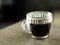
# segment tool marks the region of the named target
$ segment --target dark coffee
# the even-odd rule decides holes
[[[50,26],[51,28],[51,23],[47,23],[49,24],[30,24],[30,28],[32,35],[33,35],[37,37],[41,37],[45,36],[49,34]]]

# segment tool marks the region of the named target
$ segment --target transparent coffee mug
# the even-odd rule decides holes
[[[26,14],[26,19],[23,23],[22,21],[21,27],[22,29],[26,31],[26,32],[31,34],[32,36],[32,38],[47,38],[49,34],[51,26],[52,20],[52,13],[47,11],[32,11],[34,12],[30,12]]]

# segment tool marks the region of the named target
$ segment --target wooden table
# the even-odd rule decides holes
[[[22,30],[20,26],[21,26],[21,22],[25,20],[22,20],[16,23],[6,27],[2,29],[0,29],[0,45],[60,45],[60,11],[56,12],[54,12],[54,20],[51,27],[50,33],[48,38],[43,40],[33,39],[30,34],[29,34]]]

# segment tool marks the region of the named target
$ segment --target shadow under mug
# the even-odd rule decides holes
[[[32,36],[32,38],[47,38],[51,27],[52,19],[52,13],[47,11],[35,11],[27,13],[26,18],[26,20],[22,22],[21,26],[23,30],[27,31],[26,32],[31,34]]]

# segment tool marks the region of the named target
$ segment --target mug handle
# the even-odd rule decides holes
[[[27,21],[23,21],[21,24],[21,29],[25,31],[26,31],[26,32],[31,34],[31,31],[27,29],[26,22]]]
[[[26,22],[24,20],[21,24],[21,26],[22,30],[26,30],[25,26],[26,24]]]

